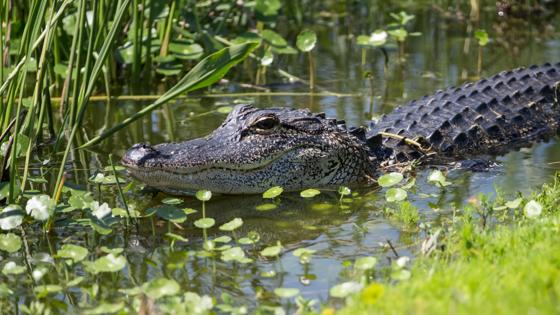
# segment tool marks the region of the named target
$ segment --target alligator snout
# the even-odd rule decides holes
[[[143,166],[146,161],[158,156],[159,152],[152,147],[148,144],[143,143],[139,143],[132,146],[125,154],[122,159],[122,163],[126,166],[130,166],[134,167]]]

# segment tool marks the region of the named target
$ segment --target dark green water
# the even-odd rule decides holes
[[[273,92],[285,92],[285,95],[244,95],[218,96],[224,93],[256,92],[229,85],[218,85],[205,97],[193,96],[168,105],[111,138],[88,160],[90,172],[75,176],[76,183],[83,183],[80,177],[94,174],[96,168],[105,165],[108,152],[119,156],[135,142],[154,143],[185,140],[205,135],[218,126],[226,115],[213,111],[217,106],[232,105],[238,102],[250,102],[259,107],[286,106],[323,111],[329,116],[347,120],[348,125],[363,125],[373,116],[389,112],[398,105],[446,87],[477,79],[478,45],[464,20],[451,13],[447,15],[422,2],[405,9],[416,16],[410,30],[421,32],[421,36],[409,38],[405,45],[405,61],[398,63],[396,49],[389,49],[390,62],[385,70],[383,56],[379,51],[368,50],[365,67],[361,65],[361,50],[355,43],[355,36],[368,33],[389,22],[386,13],[397,9],[388,5],[372,8],[356,7],[347,15],[324,17],[307,23],[319,36],[316,54],[318,84],[322,89],[337,93],[349,94],[342,97],[330,96],[290,95],[291,92],[304,92],[308,89],[300,84],[291,84],[271,73],[266,79]],[[258,206],[267,202],[260,196],[217,196],[207,203],[207,215],[216,219],[216,226],[238,216],[245,221],[239,235],[256,230],[262,237],[257,249],[281,241],[286,250],[279,261],[260,259],[248,267],[196,258],[186,260],[186,266],[165,275],[175,279],[190,290],[215,296],[224,291],[239,298],[239,303],[255,303],[256,299],[275,301],[272,290],[277,287],[299,288],[305,298],[327,299],[329,288],[347,278],[348,270],[342,262],[362,256],[376,256],[385,264],[395,255],[385,247],[389,239],[400,255],[415,256],[424,235],[418,227],[404,225],[393,219],[385,217],[381,209],[384,193],[365,187],[354,200],[344,203],[349,208],[340,209],[337,193],[325,193],[308,201],[295,194],[284,194],[271,211],[257,210]],[[450,172],[449,179],[454,183],[444,192],[425,183],[425,172],[418,176],[418,192],[435,193],[437,197],[424,198],[414,195],[409,196],[420,209],[421,222],[435,222],[450,215],[452,207],[465,203],[467,199],[480,193],[494,193],[494,185],[510,196],[519,191],[526,193],[550,180],[560,166],[560,145],[555,140],[495,158],[501,165],[487,172],[475,173],[464,171]],[[560,14],[549,13],[550,17],[499,17],[494,6],[483,8],[479,26],[489,32],[492,41],[483,50],[483,76],[520,66],[560,61]],[[138,233],[125,238],[114,237],[114,244],[128,243],[129,271],[143,281],[165,274],[162,267],[171,261],[168,242],[162,238],[169,226],[156,222],[157,235],[153,236],[147,220]],[[123,101],[112,104],[111,112],[105,113],[106,103],[93,104],[91,108],[101,119],[89,122],[92,130],[102,127],[106,116],[111,122],[124,118],[146,105],[146,101]],[[188,237],[191,243],[175,245],[175,250],[190,256],[189,251],[198,249],[202,233],[193,227],[190,217],[180,228],[171,227],[171,232]],[[278,56],[275,65],[297,76],[307,78],[307,59],[303,56]],[[131,203],[139,208],[154,204],[166,196],[146,194],[135,191],[126,193]],[[306,269],[290,252],[303,247],[318,250]],[[232,71],[231,81],[251,82],[241,66]],[[183,206],[200,209],[200,203],[193,198],[184,198]],[[363,71],[371,71],[374,76],[373,99],[369,80],[363,78]],[[280,269],[276,277],[261,277],[260,272]],[[161,92],[157,86],[147,86],[145,94]],[[294,38],[297,30],[285,29],[288,38]],[[437,204],[441,210],[437,212],[428,206],[429,202]],[[217,229],[210,231],[209,236],[221,235]]]

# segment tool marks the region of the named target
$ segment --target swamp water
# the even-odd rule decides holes
[[[419,219],[410,225],[384,212],[386,189],[366,188],[339,200],[339,193],[325,191],[312,198],[303,198],[297,193],[285,193],[271,200],[256,196],[215,196],[205,203],[206,216],[216,219],[216,225],[208,230],[208,239],[226,235],[238,240],[248,234],[260,238],[256,244],[242,246],[252,263],[224,262],[219,256],[208,258],[196,252],[202,248],[203,233],[192,224],[200,217],[201,201],[187,197],[174,200],[166,195],[140,192],[136,185],[125,193],[131,209],[140,211],[160,205],[162,201],[176,203],[175,207],[197,209],[182,223],[173,223],[153,217],[140,220],[137,228],[131,227],[126,232],[116,227],[110,235],[103,236],[73,225],[58,228],[49,239],[32,235],[28,239],[33,253],[50,252],[61,243],[79,244],[92,250],[97,243],[110,247],[123,247],[128,266],[121,275],[104,274],[97,277],[101,298],[110,301],[118,288],[130,288],[156,278],[164,277],[175,280],[185,290],[217,297],[222,304],[221,293],[231,295],[231,306],[246,305],[250,310],[258,303],[283,306],[293,313],[296,307],[293,299],[280,298],[273,290],[277,288],[297,288],[302,297],[327,302],[330,288],[339,283],[353,279],[352,263],[357,257],[374,256],[382,266],[389,266],[397,255],[413,257],[419,253],[420,245],[426,236],[423,228],[451,218],[454,209],[480,193],[494,194],[496,186],[511,200],[518,191],[526,193],[551,180],[560,165],[560,144],[553,140],[496,158],[500,165],[486,172],[451,171],[446,178],[453,184],[442,189],[426,182],[429,171],[419,171],[415,188],[409,191],[409,199],[419,210]],[[267,78],[269,93],[224,85],[215,86],[206,96],[195,95],[175,101],[108,139],[93,152],[86,152],[86,166],[76,160],[66,183],[89,191],[114,205],[118,198],[116,186],[105,186],[99,191],[97,185],[86,180],[108,165],[108,152],[120,157],[133,143],[144,142],[155,143],[184,140],[206,135],[220,124],[233,104],[251,102],[257,107],[284,106],[306,108],[345,120],[349,126],[365,124],[371,118],[391,111],[395,106],[446,87],[477,79],[478,45],[472,34],[466,34],[467,23],[452,15],[447,17],[430,7],[414,6],[407,11],[416,16],[410,28],[422,34],[406,40],[404,61],[398,63],[396,48],[389,51],[390,61],[386,69],[380,50],[369,50],[362,67],[362,53],[351,34],[365,34],[385,22],[366,19],[367,11],[351,16],[327,17],[311,25],[318,34],[316,57],[318,89],[316,95],[306,93],[308,87],[295,83],[277,83],[283,80],[272,75]],[[483,50],[483,77],[519,66],[560,61],[560,13],[536,23],[524,23],[523,19],[497,16],[495,11],[483,11],[479,27],[489,30],[491,41]],[[121,100],[113,101],[110,112],[105,113],[106,103],[95,103],[88,109],[98,114],[99,120],[86,123],[92,131],[101,128],[105,122],[114,123],[141,109],[146,101]],[[306,58],[302,57],[279,57],[279,66],[300,77],[307,77]],[[256,255],[264,247],[275,245],[278,240],[284,248],[279,258]],[[233,232],[225,232],[216,228],[235,218],[241,218],[244,224]],[[294,252],[301,248],[314,250],[309,263],[302,264]],[[172,247],[168,232],[187,238],[188,242],[176,240]],[[373,91],[369,80],[362,75],[365,70],[374,74]],[[77,302],[61,295],[65,303],[72,304]],[[20,295],[21,303],[33,296]],[[243,72],[243,66],[239,66],[231,73]],[[227,245],[216,242],[215,247]]]

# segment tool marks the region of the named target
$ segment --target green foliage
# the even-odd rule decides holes
[[[475,39],[476,38],[478,42],[478,43],[480,46],[484,46],[488,44],[489,40],[489,38],[488,34],[485,30],[481,29],[479,29],[474,32]]]
[[[308,52],[314,49],[315,45],[316,45],[317,39],[316,33],[310,30],[304,30],[298,34],[296,42],[296,45],[300,51],[304,52]]]

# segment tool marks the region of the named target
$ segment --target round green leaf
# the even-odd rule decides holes
[[[242,261],[245,257],[245,253],[242,248],[238,247],[233,247],[223,251],[221,256],[222,260],[227,262],[230,261]]]
[[[277,245],[264,248],[260,253],[262,256],[269,257],[274,257],[278,256],[281,252],[282,250],[282,246],[280,242],[278,240]]]
[[[315,189],[307,189],[305,190],[300,192],[300,196],[304,198],[311,198],[316,196],[320,194],[321,193],[319,190]]]
[[[298,36],[297,35],[296,45],[298,49],[304,52],[308,52],[312,50],[315,46],[317,41],[317,37],[315,32],[310,30],[305,30],[301,32],[300,32]]]
[[[429,175],[427,181],[436,185],[436,186],[443,187],[450,185],[451,185],[451,183],[447,181],[445,176],[442,171],[438,170],[433,170]]]
[[[0,250],[3,250],[9,253],[12,253],[18,251],[21,247],[22,243],[21,239],[18,235],[11,233],[7,233],[9,234],[0,234]]]
[[[187,218],[187,216],[184,211],[171,205],[163,205],[156,208],[156,215],[162,219],[169,221],[175,222],[176,223],[180,223],[184,222]]]
[[[374,268],[377,263],[377,259],[374,257],[359,257],[355,262],[354,266],[356,269],[363,270],[368,270]]]
[[[362,285],[360,283],[351,281],[350,282],[346,282],[336,285],[329,290],[329,292],[332,297],[339,298],[344,298],[350,295],[358,292],[362,289]]]
[[[205,190],[200,190],[196,192],[196,198],[201,201],[207,201],[211,199],[212,195],[211,191]]]
[[[86,267],[87,270],[94,273],[109,272],[116,272],[122,270],[126,265],[126,258],[122,256],[116,256],[113,254],[109,254],[102,257],[92,262],[87,262]]]
[[[279,34],[271,30],[266,29],[260,32],[260,36],[272,47],[273,52],[280,54],[293,54],[297,53],[297,50],[290,46],[284,38]]]
[[[85,248],[81,246],[70,244],[64,244],[57,252],[57,256],[64,259],[69,259],[73,260],[74,263],[81,261],[88,255],[88,250]]]
[[[4,230],[8,230],[13,229],[21,225],[23,220],[24,213],[21,207],[17,205],[9,205],[3,209],[0,213],[0,229]]]
[[[160,298],[164,296],[177,295],[180,291],[180,286],[176,281],[172,279],[163,278],[159,278],[151,281],[145,284],[144,285],[144,290],[147,295],[152,299],[156,299]]]
[[[219,229],[223,231],[232,231],[242,226],[243,224],[243,220],[240,218],[234,218],[234,219],[220,226]]]
[[[395,185],[402,181],[403,177],[404,178],[402,174],[397,172],[390,172],[392,173],[385,174],[378,178],[378,182],[379,186],[384,187],[390,187]]]
[[[274,186],[263,193],[263,198],[270,199],[272,199],[278,197],[283,192],[283,188],[279,186]]]
[[[274,291],[275,295],[282,298],[290,298],[299,294],[300,290],[296,288],[275,288]]]
[[[205,229],[210,228],[215,225],[215,220],[212,218],[201,218],[203,219],[196,220],[194,223],[195,226],[199,228]]]
[[[389,189],[388,189],[385,196],[387,201],[390,202],[396,202],[405,200],[407,197],[407,193],[404,189],[400,188],[391,188]]]
[[[10,261],[3,266],[2,273],[5,275],[15,275],[23,273],[27,269],[23,266],[20,266],[15,263],[16,262]]]

